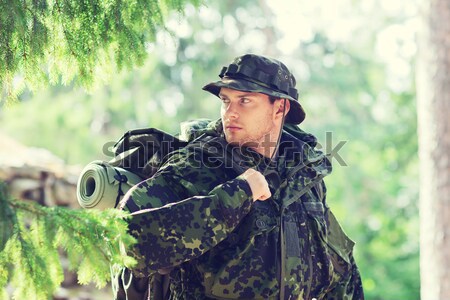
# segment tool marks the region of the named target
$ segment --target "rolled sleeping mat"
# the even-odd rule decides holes
[[[77,184],[77,196],[79,204],[84,208],[89,209],[93,208],[100,209],[115,208],[125,193],[133,186],[143,180],[137,175],[122,168],[114,167],[103,161],[97,160],[88,164],[82,171]]]

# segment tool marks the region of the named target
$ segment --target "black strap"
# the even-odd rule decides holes
[[[115,170],[116,174],[115,176],[114,174],[114,179],[116,179],[119,183],[118,190],[115,203],[114,208],[118,208],[117,207],[120,201],[120,198],[125,195],[124,194],[122,190],[122,183],[126,183],[128,180],[128,178],[124,175],[122,175],[116,168],[112,168]]]

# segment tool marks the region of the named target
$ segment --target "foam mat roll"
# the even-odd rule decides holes
[[[82,171],[77,184],[77,198],[81,207],[88,209],[92,208],[101,209],[114,208],[120,191],[124,194],[133,186],[143,180],[140,177],[128,171],[121,168],[111,166],[106,162],[97,160],[88,164]],[[119,201],[123,195],[121,195]]]

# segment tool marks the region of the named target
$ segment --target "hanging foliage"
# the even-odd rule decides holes
[[[48,299],[56,290],[64,279],[60,256],[62,252],[67,256],[70,269],[77,272],[79,284],[95,283],[99,288],[105,286],[110,279],[110,267],[132,266],[136,261],[125,254],[125,250],[136,241],[127,234],[126,216],[124,212],[113,209],[104,211],[92,210],[75,210],[62,207],[45,207],[29,201],[22,201],[11,199],[8,194],[5,183],[0,183],[0,298],[7,298],[6,288],[9,282],[14,290],[14,299]]]
[[[0,1],[0,84],[7,99],[16,99],[26,86],[31,89],[50,83],[55,83],[60,81],[65,84],[69,83],[76,77],[78,83],[88,89],[99,78],[105,76],[114,67],[120,69],[142,64],[146,55],[146,45],[154,40],[158,29],[164,29],[164,16],[173,10],[181,14],[186,4],[191,3],[198,7],[200,0],[136,0],[132,1],[112,0],[26,0],[22,1]]]

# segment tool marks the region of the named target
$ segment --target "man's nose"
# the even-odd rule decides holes
[[[239,114],[237,109],[237,105],[232,103],[230,103],[225,109],[224,117],[226,118],[235,119],[239,117]]]

